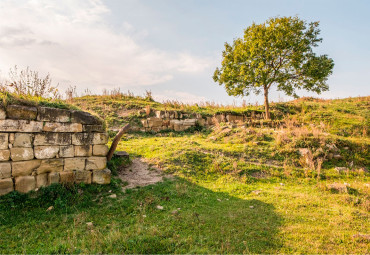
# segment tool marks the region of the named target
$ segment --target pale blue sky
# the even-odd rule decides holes
[[[42,72],[50,72],[55,81],[63,88],[69,85],[76,85],[82,92],[87,86],[91,91],[99,92],[104,88],[120,87],[124,91],[128,89],[142,95],[145,90],[151,90],[157,99],[178,99],[186,101],[203,101],[207,100],[225,103],[232,103],[235,98],[227,96],[223,88],[213,82],[212,75],[215,68],[220,65],[224,42],[232,42],[233,38],[241,36],[244,29],[253,22],[261,23],[270,17],[281,16],[297,16],[308,21],[320,21],[321,35],[323,42],[317,49],[318,53],[328,54],[335,62],[334,73],[329,80],[330,91],[319,96],[326,98],[333,98],[370,95],[370,86],[368,76],[370,69],[370,1],[337,1],[331,0],[311,1],[223,0],[109,0],[103,1],[93,0],[79,1],[73,0],[61,1],[16,1],[0,0],[0,56],[0,69],[3,75],[12,65],[29,66]],[[272,91],[272,99],[285,98],[283,93]],[[261,97],[249,96],[246,100],[252,103],[261,101]],[[301,95],[314,95],[303,91]]]

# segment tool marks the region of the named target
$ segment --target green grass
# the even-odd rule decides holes
[[[245,148],[243,144],[208,139],[213,133],[167,133],[160,136],[149,134],[128,135],[119,144],[119,150],[125,150],[135,157],[144,157],[153,164],[161,166],[166,172],[175,175],[175,179],[123,193],[117,180],[109,185],[77,185],[65,189],[58,185],[27,195],[13,193],[0,198],[0,253],[7,253],[364,253],[368,251],[369,241],[357,234],[369,234],[369,187],[365,185],[369,180],[369,174],[349,173],[338,173],[330,168],[323,169],[323,179],[317,180],[314,175],[305,179],[301,169],[296,169],[294,174],[287,176],[283,169],[249,163],[242,158]],[[351,184],[349,193],[332,193],[325,185],[334,182]],[[111,193],[118,194],[116,199],[108,198]],[[93,227],[88,227],[87,222],[93,222]],[[47,211],[48,206],[54,206],[53,210]],[[158,205],[163,206],[163,210],[156,209]]]

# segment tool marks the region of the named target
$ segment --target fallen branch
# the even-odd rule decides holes
[[[113,156],[113,155],[120,140],[124,133],[130,128],[130,124],[128,124],[121,128],[121,129],[114,138],[108,153],[107,156],[107,160],[110,161]]]

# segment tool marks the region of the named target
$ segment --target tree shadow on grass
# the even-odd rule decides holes
[[[48,205],[30,206],[26,208],[0,209],[0,253],[138,253],[144,254],[153,253],[277,253],[281,245],[278,235],[281,218],[274,211],[273,205],[256,200],[245,200],[233,197],[225,193],[215,192],[185,180],[178,179],[140,188],[136,190],[129,190],[118,195],[116,199],[109,198],[109,187],[98,194],[102,199],[91,196],[91,201],[69,205],[69,207],[47,211]],[[93,227],[88,227],[87,222],[93,222]],[[83,195],[88,195],[89,190],[85,190]]]

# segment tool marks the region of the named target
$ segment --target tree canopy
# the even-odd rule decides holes
[[[244,37],[235,39],[232,45],[225,43],[225,49],[222,54],[223,58],[221,68],[216,69],[213,77],[215,81],[224,86],[228,94],[234,96],[247,96],[251,93],[259,94],[264,90],[266,114],[266,118],[270,118],[268,95],[269,90],[271,86],[276,85],[278,90],[290,96],[298,97],[296,91],[300,89],[320,93],[329,89],[326,83],[328,77],[332,72],[334,65],[333,60],[326,55],[317,55],[312,51],[323,39],[318,37],[320,33],[319,26],[319,22],[312,22],[308,24],[297,17],[277,17],[268,19],[265,23],[259,24],[254,23],[244,31]]]

